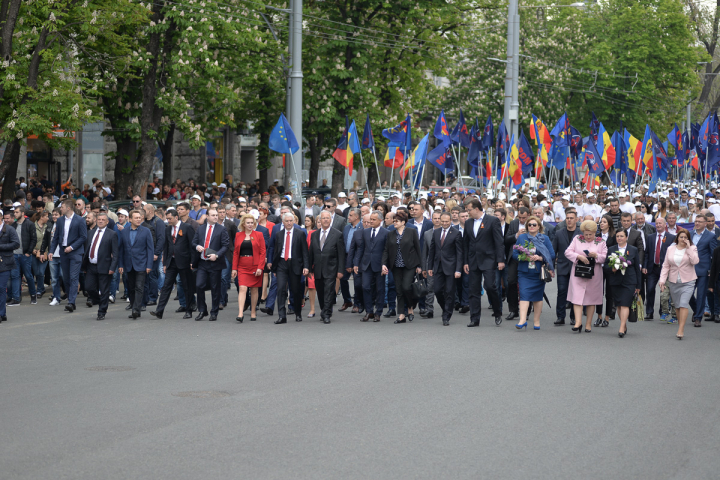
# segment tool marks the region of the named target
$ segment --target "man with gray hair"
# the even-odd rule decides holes
[[[275,248],[274,239],[276,234],[282,227],[282,216],[286,213],[293,213],[292,207],[285,205],[280,208],[278,218],[279,222],[274,225],[272,230],[270,233],[266,251],[267,263],[272,263]],[[260,309],[260,311],[272,317],[277,296],[277,282],[275,273],[271,273],[270,278],[270,284],[265,302],[265,307]],[[290,291],[290,306],[294,305],[293,291]],[[291,311],[290,314],[295,313]]]
[[[108,228],[109,218],[105,212],[101,212],[96,215],[96,223],[97,227],[91,230],[88,234],[82,270],[86,272],[85,279],[85,284],[88,294],[87,307],[92,308],[95,304],[99,305],[97,316],[98,321],[104,320],[107,312],[112,278],[118,264],[118,237],[115,231]]]
[[[346,250],[346,269],[340,282],[340,287],[344,302],[338,311],[344,311],[353,306],[353,312],[357,313],[362,303],[362,286],[359,273],[356,276],[352,270],[352,262],[347,262],[347,257],[349,253],[354,236],[359,234],[363,227],[360,218],[360,211],[356,208],[348,208],[348,213],[347,217],[348,223],[343,230],[343,237]],[[354,302],[350,294],[349,283],[349,276],[354,275],[354,291],[355,295]]]
[[[548,236],[551,242],[554,238],[555,234],[555,227],[549,223],[543,220],[544,216],[544,210],[542,206],[535,206],[532,210],[532,214],[538,218],[542,223],[544,230],[545,235]]]
[[[383,226],[383,215],[382,211],[377,210],[370,213],[369,226],[361,231],[357,249],[353,261],[353,269],[356,274],[362,273],[363,298],[366,314],[361,321],[366,322],[371,319],[375,322],[380,322],[384,305],[385,291],[385,279],[382,275],[382,257],[388,232]]]
[[[433,232],[440,227],[441,211],[437,211],[432,214],[432,219],[433,229],[427,231],[424,235],[423,251],[421,260],[423,272],[423,275],[426,279],[428,292],[425,300],[426,310],[425,312],[420,314],[423,318],[433,318],[434,314],[434,302],[435,298],[434,287],[434,277],[427,275],[429,255],[430,248],[432,244]]]
[[[314,276],[317,296],[321,310],[321,318],[325,324],[331,323],[331,319],[334,301],[336,296],[335,283],[342,277],[345,270],[346,251],[344,245],[342,232],[332,226],[332,214],[326,210],[320,213],[320,224],[318,229],[312,233],[309,252],[310,264],[310,270]]]

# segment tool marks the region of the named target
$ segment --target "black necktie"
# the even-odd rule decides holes
[[[371,237],[371,241],[374,241],[375,233],[375,229],[372,229]]]

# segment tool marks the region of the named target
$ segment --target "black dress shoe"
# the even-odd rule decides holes
[[[330,318],[324,318],[323,320],[324,324],[330,324],[331,322]]]
[[[153,306],[157,305],[157,302],[155,301],[150,301],[145,305],[149,306]]]
[[[61,300],[63,300],[67,299],[68,295],[65,293],[66,294],[61,294]],[[128,298],[126,297],[122,298],[124,299]]]
[[[86,290],[83,290],[82,293],[84,297],[88,297],[88,294]]]
[[[287,308],[287,314],[290,315],[294,315],[295,313],[293,308]]]
[[[174,301],[178,301],[179,299],[180,298],[176,295],[173,299]]]
[[[364,313],[365,310],[364,307],[359,307],[357,312],[356,313],[360,314]]]
[[[400,320],[399,318],[394,321],[394,324],[397,324],[406,323],[406,319],[405,318],[401,319]]]
[[[449,320],[443,320],[443,326],[449,326]]]
[[[303,320],[301,315],[297,315],[295,321],[298,322],[302,322]]]
[[[132,310],[132,304],[128,304],[125,308],[126,311]]]
[[[396,311],[395,309],[391,309],[385,314],[382,315],[387,318],[388,318],[392,317],[396,315]]]
[[[7,316],[0,316],[0,322],[6,322],[7,320]]]
[[[140,313],[138,312],[134,312],[127,318],[135,320],[140,317]]]
[[[124,295],[119,298],[122,300],[127,300],[128,296],[126,295]],[[60,297],[63,299],[64,299],[67,297],[65,296]]]
[[[462,306],[458,303],[455,303],[454,307],[454,311],[458,311],[461,307]]]
[[[560,326],[565,325],[565,320],[563,319],[558,319],[554,322],[554,326]]]
[[[507,315],[506,320],[512,320],[520,317],[518,312],[509,312],[508,317]]]
[[[150,310],[150,315],[155,317],[159,319],[162,319],[163,315],[163,312],[151,311]]]
[[[97,321],[101,321],[105,319],[105,315],[101,314],[99,314],[96,319]]]
[[[195,321],[201,321],[204,317],[208,316],[207,312],[201,312],[195,317]]]
[[[260,311],[268,315],[273,315],[273,309],[267,308],[261,308]]]
[[[425,317],[426,318],[430,319],[434,317],[434,313],[431,311],[427,313]]]
[[[184,314],[183,319],[188,319],[192,318],[192,313],[188,311],[186,311],[185,316]]]
[[[188,310],[184,307],[179,307],[175,312],[178,313],[185,312]]]
[[[427,313],[428,312],[427,309],[422,309],[419,311],[419,315],[422,317],[424,317]]]
[[[406,317],[409,322],[412,322],[414,319],[414,314],[408,314],[407,317]]]
[[[217,319],[217,315],[210,315],[209,321],[216,321]]]
[[[368,313],[363,317],[361,321],[363,322],[367,322],[371,319],[374,319],[374,315],[370,313]]]
[[[92,302],[91,301],[87,301],[86,303],[86,307],[88,308],[92,308],[93,306]]]
[[[502,316],[495,316],[495,322],[496,326],[497,326],[501,325],[502,321],[503,321]]]
[[[65,311],[72,313],[74,310],[72,304],[69,304],[65,306]]]
[[[287,323],[287,319],[285,318],[280,318],[273,323],[275,324],[285,324]]]
[[[460,308],[459,313],[462,314],[469,312],[470,309],[469,306],[464,306]]]
[[[471,322],[466,326],[469,327],[479,327],[479,321],[477,322]]]

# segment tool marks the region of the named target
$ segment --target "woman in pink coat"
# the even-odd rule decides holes
[[[691,297],[694,291],[697,277],[695,267],[699,262],[697,247],[693,244],[690,232],[679,227],[674,244],[668,247],[658,283],[661,293],[667,285],[676,310],[678,321],[678,331],[676,336],[680,341],[684,336],[684,329],[689,311]]]
[[[585,331],[590,333],[596,305],[601,304],[603,300],[603,276],[602,267],[607,257],[607,247],[605,242],[600,239],[596,238],[597,224],[591,220],[586,220],[580,225],[580,229],[583,234],[575,237],[564,253],[566,258],[574,263],[571,272],[567,300],[573,304],[575,320],[573,331],[582,332],[582,315],[583,305],[585,308],[586,318]],[[594,276],[589,279],[575,276],[575,267],[578,263],[589,264],[591,259],[595,259]]]

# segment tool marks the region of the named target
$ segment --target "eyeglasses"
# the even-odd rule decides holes
[[[141,203],[141,200],[133,200],[133,203]]]
[[[528,227],[536,227],[539,225],[536,223],[530,223],[529,222]]]
[[[334,207],[331,205],[325,205],[324,208],[329,209]]]

